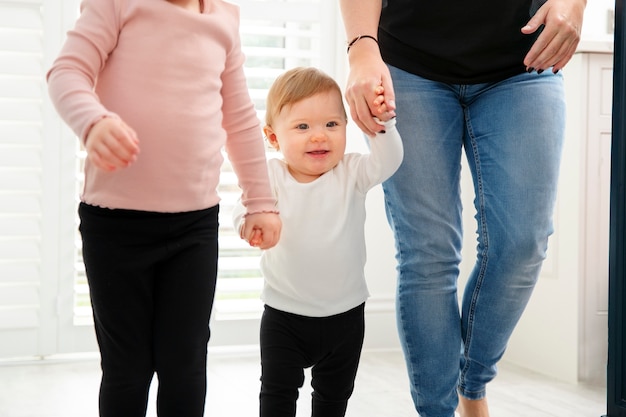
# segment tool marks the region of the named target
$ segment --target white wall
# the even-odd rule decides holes
[[[613,40],[613,35],[612,29],[614,21],[613,23],[612,13],[615,7],[615,2],[611,0],[588,0],[587,7],[585,13],[585,19],[583,24],[582,35],[584,40]]]

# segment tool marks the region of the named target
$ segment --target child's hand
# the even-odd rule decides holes
[[[386,105],[384,94],[384,87],[381,85],[376,87],[375,91],[376,97],[373,102],[374,116],[383,121],[386,121],[394,117],[395,117],[395,112]]]
[[[135,161],[139,152],[139,142],[135,131],[122,121],[116,118],[109,117],[105,117],[94,124],[87,135],[85,146],[89,160],[97,167],[106,171],[112,172],[118,169],[127,167]]]
[[[276,213],[254,213],[246,216],[240,231],[240,237],[248,242],[252,246],[262,249],[268,249],[276,245],[279,239],[282,225],[279,215]]]

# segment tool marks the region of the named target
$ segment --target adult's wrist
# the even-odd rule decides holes
[[[347,44],[347,48],[346,53],[349,53],[351,48],[358,42],[362,40],[370,40],[375,42],[378,47],[378,41],[376,37],[371,35],[363,34],[365,35],[359,35],[351,39]]]

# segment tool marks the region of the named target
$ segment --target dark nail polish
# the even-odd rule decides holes
[[[555,69],[557,70],[553,70],[553,72],[555,75],[559,73],[560,69]]]
[[[544,70],[543,69],[539,69],[538,71],[537,69],[537,74],[540,74],[544,72]]]
[[[528,67],[527,70],[528,73],[532,73],[535,69],[532,67]]]

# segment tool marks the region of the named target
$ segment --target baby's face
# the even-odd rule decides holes
[[[346,144],[346,119],[341,94],[335,91],[321,92],[282,109],[273,127],[277,142],[292,175],[299,182],[310,182],[332,169],[337,165],[344,155]]]

